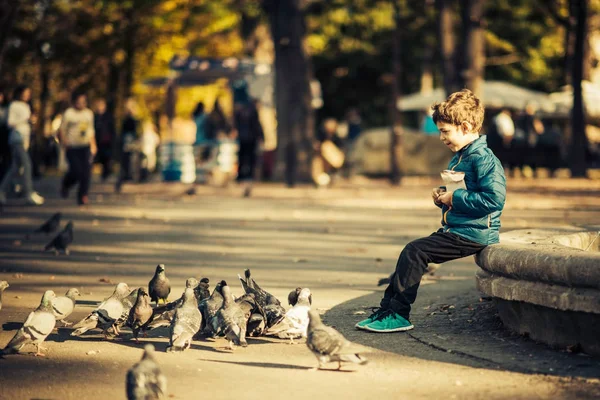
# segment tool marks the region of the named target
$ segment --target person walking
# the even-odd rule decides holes
[[[98,99],[95,104],[94,128],[96,141],[98,148],[98,152],[95,160],[102,165],[102,169],[101,178],[104,183],[109,176],[110,176],[112,164],[112,154],[114,142],[116,135],[115,124],[113,115],[107,108],[107,102],[103,99]]]
[[[0,181],[10,167],[11,163],[9,140],[9,136],[10,130],[8,126],[8,104],[9,106],[8,97],[2,87],[0,90]]]
[[[59,131],[60,143],[66,151],[66,156],[69,166],[62,182],[61,195],[64,199],[68,197],[70,188],[79,182],[77,201],[79,205],[87,205],[89,201],[88,195],[90,183],[92,162],[97,150],[94,126],[94,115],[91,109],[87,108],[87,98],[85,94],[81,93],[74,93],[72,97],[72,106],[66,110],[63,116],[61,127]]]
[[[137,117],[138,111],[137,104],[134,99],[129,98],[125,104],[126,112],[122,125],[120,146],[122,150],[119,176],[116,183],[115,190],[118,194],[120,192],[124,181],[132,179],[131,172],[132,155],[136,144],[139,137],[140,123]]]
[[[7,126],[10,131],[8,139],[12,161],[9,169],[0,182],[0,205],[6,204],[6,192],[11,183],[19,176],[19,169],[23,169],[22,181],[23,193],[26,199],[26,203],[30,205],[42,205],[45,199],[33,190],[32,173],[32,165],[28,150],[30,145],[31,127],[30,123],[34,122],[29,103],[31,96],[31,88],[22,85],[17,87],[13,94],[13,100],[10,104],[8,109]]]

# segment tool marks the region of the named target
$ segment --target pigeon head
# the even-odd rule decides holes
[[[0,292],[1,292],[7,288],[9,287],[9,285],[7,281],[0,281]]]
[[[66,230],[71,231],[73,230],[73,226],[74,226],[72,221],[69,221],[66,226],[65,229]]]
[[[48,290],[43,294],[40,305],[40,308],[44,309],[52,307],[51,306],[52,301],[55,297],[56,299],[56,294],[51,290]]]
[[[197,287],[199,283],[197,279],[193,278],[188,278],[186,281],[186,288],[193,288]]]
[[[309,321],[309,328],[315,328],[320,326],[323,325],[321,318],[319,314],[316,310],[310,310],[308,311]]]
[[[210,282],[209,278],[203,278],[199,281],[203,283],[209,284]]]
[[[115,289],[114,293],[117,297],[122,298],[129,296],[130,290],[126,283],[120,282],[122,283],[118,283]]]
[[[142,287],[139,287],[137,291],[137,296],[149,296],[149,295],[146,289]]]
[[[155,361],[154,355],[155,353],[155,349],[153,345],[151,344],[146,344],[144,348],[144,353],[142,357],[143,361],[145,359],[149,359],[153,361]]]
[[[312,304],[312,295],[309,288],[302,288],[300,292],[297,299],[297,303],[303,304],[306,305]]]
[[[297,303],[298,299],[298,297],[302,289],[303,288],[297,287],[296,289],[291,291],[288,295],[288,303],[293,306]]]
[[[157,275],[165,272],[165,266],[164,264],[161,264],[157,265],[156,269],[156,273]]]
[[[81,296],[81,295],[77,288],[71,288],[66,292],[65,296],[73,300],[77,297]]]

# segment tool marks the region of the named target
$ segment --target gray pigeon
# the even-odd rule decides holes
[[[121,315],[115,322],[111,328],[109,328],[109,333],[116,335],[120,335],[120,330],[127,322],[129,317],[130,311],[134,305],[137,299],[139,288],[130,291],[129,295],[123,299],[122,303],[123,305],[123,311]]]
[[[137,294],[137,299],[129,314],[127,324],[132,329],[134,338],[137,342],[140,329],[149,321],[153,314],[153,310],[150,304],[151,303],[149,295],[144,288],[139,288]]]
[[[5,289],[6,289],[10,286],[9,285],[7,281],[0,281],[0,311],[2,308],[2,295]]]
[[[272,327],[268,329],[265,335],[278,337],[282,339],[290,339],[293,344],[293,339],[300,338],[306,338],[309,321],[308,313],[310,309],[311,305],[312,294],[308,288],[303,288],[295,300],[295,305],[289,310],[287,312],[282,320]]]
[[[207,278],[203,278],[194,286],[194,290],[198,303],[210,297],[209,284],[209,279]]]
[[[167,395],[167,379],[160,369],[154,357],[154,345],[147,344],[144,349],[144,353],[141,360],[137,363],[128,371],[126,379],[126,388],[128,400],[154,400],[165,399]]]
[[[216,316],[219,330],[223,332],[225,338],[229,340],[229,348],[233,350],[233,344],[247,348],[246,333],[248,317],[239,304],[234,301],[229,287],[225,281],[221,281],[220,289],[223,299],[223,304]]]
[[[151,318],[149,320],[143,328],[145,330],[150,329],[154,329],[165,326],[170,326],[172,320],[175,314],[176,308],[180,306],[183,302],[183,296],[178,299],[165,305],[154,308]],[[197,296],[196,289],[199,284],[196,278],[188,278],[186,281],[186,288],[193,288],[195,293]]]
[[[273,295],[261,288],[251,276],[250,269],[245,269],[245,279],[238,275],[245,293],[253,293],[257,302],[264,311],[267,318],[267,328],[273,326],[283,318],[286,312],[286,311],[281,305],[280,301]]]
[[[55,297],[52,301],[52,311],[57,321],[61,321],[66,327],[72,324],[67,322],[66,323],[65,319],[70,316],[74,309],[76,301],[76,297],[80,296],[79,290],[75,288],[71,288],[66,292],[65,296]]]
[[[338,370],[341,369],[342,362],[349,362],[363,365],[369,361],[360,354],[371,351],[368,348],[348,341],[344,336],[333,328],[323,324],[317,311],[312,310],[308,311],[309,319],[309,323],[307,333],[307,347],[316,355],[318,362],[318,369],[322,369],[324,363],[331,362],[338,362]]]
[[[43,224],[33,232],[36,233],[43,233],[48,234],[56,231],[60,225],[61,217],[62,216],[60,212],[57,212]]]
[[[244,312],[247,322],[246,335],[254,337],[260,336],[265,332],[267,318],[264,311],[256,301],[253,294],[245,294],[234,301],[236,302]]]
[[[52,301],[56,296],[54,292],[49,290],[45,292],[37,309],[29,314],[28,318],[23,325],[3,350],[0,350],[0,357],[7,354],[19,353],[22,348],[28,344],[33,344],[37,346],[36,356],[45,356],[40,350],[48,350],[41,345],[54,328],[56,323],[55,317],[52,312]]]
[[[69,221],[65,228],[50,242],[45,246],[44,250],[47,251],[53,248],[57,256],[61,251],[68,256],[69,252],[68,247],[72,242],[74,237],[73,230],[73,222]]]
[[[295,306],[298,300],[298,296],[299,296],[302,290],[302,288],[298,287],[296,289],[291,291],[288,295],[288,301],[289,305],[294,306]],[[312,294],[308,297],[309,305],[312,305]]]
[[[168,352],[179,351],[183,351],[191,346],[192,339],[199,330],[201,325],[202,316],[199,310],[193,288],[186,288],[183,297],[183,303],[176,309],[174,318],[171,323],[170,332],[170,346],[166,347]]]
[[[209,298],[199,303],[199,308],[202,314],[203,322],[201,329],[203,334],[209,337],[215,337],[219,333],[218,326],[218,321],[216,316],[223,303],[223,297],[221,293],[221,283],[218,283]]]
[[[160,264],[156,267],[155,274],[149,283],[148,288],[148,292],[152,300],[158,304],[161,299],[165,305],[171,290],[169,279],[165,276],[165,268],[164,264]]]
[[[121,318],[125,311],[124,302],[130,293],[130,290],[126,283],[118,283],[112,295],[104,301],[92,312],[78,323],[74,325],[75,330],[71,333],[71,336],[79,336],[88,331],[97,327],[103,330],[103,332],[106,336],[110,328]],[[118,332],[118,328],[114,330],[116,334]]]

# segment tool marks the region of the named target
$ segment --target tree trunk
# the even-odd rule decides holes
[[[402,135],[401,115],[396,104],[400,98],[401,61],[400,59],[402,26],[400,14],[400,7],[397,1],[393,0],[394,12],[394,19],[395,23],[392,44],[392,74],[390,107],[390,120],[391,124],[390,135],[390,183],[393,185],[399,185],[402,178],[400,163],[402,159],[401,135]]]
[[[307,120],[309,113],[305,99],[309,93],[308,64],[303,43],[305,32],[304,14],[300,4],[301,0],[263,0],[262,5],[269,18],[271,33],[275,48],[275,97],[278,127],[278,136],[277,163],[275,171],[278,178],[284,177],[286,184],[290,187],[294,186],[299,180],[306,181],[310,178],[310,159],[309,154],[311,146],[310,139],[307,134]]]
[[[438,10],[438,39],[440,47],[440,52],[442,59],[442,72],[444,88],[447,95],[456,91],[460,88],[456,71],[457,63],[455,55],[454,25],[452,15],[452,11],[450,7],[450,0],[436,0],[436,6]]]
[[[123,83],[125,87],[123,87],[125,98],[129,97],[132,95],[135,60],[135,38],[137,31],[137,26],[135,21],[135,17],[133,9],[129,8],[124,13],[127,24],[126,28],[124,30],[124,36],[123,40],[125,53],[125,57],[123,65],[124,71]]]
[[[4,59],[4,55],[6,50],[7,43],[16,19],[19,7],[21,3],[19,1],[9,0],[0,0],[0,72],[1,74]]]
[[[574,15],[576,23],[575,28],[575,36],[574,55],[572,63],[573,108],[571,116],[572,137],[571,140],[570,163],[571,175],[574,177],[585,177],[587,172],[586,167],[586,151],[587,141],[585,131],[585,117],[581,83],[583,75],[583,65],[585,53],[585,45],[587,29],[588,7],[588,0],[571,0],[571,11],[575,13]]]
[[[485,42],[483,20],[485,0],[465,0],[463,3],[462,15],[463,25],[463,29],[465,37],[464,44],[465,43],[463,69],[460,75],[466,87],[472,91],[480,98],[483,91],[483,85],[485,61]]]

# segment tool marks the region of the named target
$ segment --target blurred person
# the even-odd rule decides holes
[[[343,166],[345,157],[342,149],[343,145],[343,141],[338,135],[338,123],[336,119],[332,118],[328,118],[323,121],[320,129],[316,133],[316,140],[313,145],[315,152],[312,163],[312,173],[313,181],[320,187],[329,185],[331,182],[331,174]]]
[[[420,126],[420,130],[427,135],[438,135],[439,132],[435,123],[432,117],[433,113],[432,110],[427,110],[427,111],[423,116]]]
[[[112,163],[111,165],[113,147],[116,136],[115,122],[112,114],[107,108],[107,102],[103,99],[98,99],[95,103],[94,125],[96,142],[98,147],[98,152],[96,156],[96,161],[102,165],[102,169],[101,178],[103,182],[110,176]]]
[[[197,166],[201,164],[210,158],[210,155],[215,143],[214,138],[209,138],[209,123],[208,116],[205,112],[205,107],[203,102],[198,102],[192,114],[192,118],[196,126],[196,135],[194,143],[194,147],[195,159]]]
[[[30,146],[31,127],[31,123],[35,123],[35,118],[32,114],[29,102],[31,99],[31,90],[28,86],[20,85],[14,91],[12,100],[8,108],[7,125],[10,130],[8,140],[8,144],[10,148],[12,161],[9,169],[4,176],[0,184],[0,205],[6,204],[6,192],[11,183],[19,177],[19,170],[22,169],[23,173],[21,177],[22,181],[22,192],[26,199],[27,204],[32,205],[42,205],[45,199],[33,190],[32,175],[32,165],[28,150]]]
[[[92,111],[87,105],[87,96],[83,93],[75,92],[72,96],[72,106],[66,109],[63,115],[61,126],[59,132],[61,146],[65,149],[68,163],[68,169],[63,179],[61,189],[61,197],[67,198],[70,190],[74,185],[78,184],[77,204],[81,205],[85,205],[89,204],[88,194],[90,185],[91,175],[91,170],[93,159],[97,152],[97,146],[95,137],[94,120],[94,115]]]
[[[540,157],[537,144],[540,136],[544,133],[544,126],[540,119],[535,115],[536,109],[532,103],[526,104],[525,112],[521,120],[521,126],[525,136],[525,147],[519,156],[523,158],[525,164],[535,171]]]
[[[130,97],[125,104],[125,116],[122,125],[120,147],[122,152],[121,155],[120,172],[116,184],[115,189],[118,194],[121,190],[123,182],[132,179],[131,171],[132,155],[135,149],[135,143],[139,137],[140,123],[138,117],[138,107],[136,101]]]
[[[9,138],[10,130],[7,123],[8,121],[8,108],[9,104],[7,96],[4,89],[0,87],[0,181],[10,167],[11,159],[10,153]]]
[[[143,182],[147,181],[150,174],[156,170],[157,158],[156,152],[160,142],[160,138],[155,128],[154,124],[150,121],[144,121],[142,132],[140,139],[140,152],[142,158],[140,162],[141,167],[140,174],[140,181]]]
[[[250,195],[255,174],[258,148],[264,141],[264,133],[260,122],[257,108],[254,102],[250,98],[246,90],[245,95],[240,94],[234,106],[234,119],[235,135],[239,143],[238,158],[238,172],[237,181],[241,183],[245,184],[244,195],[246,198]]]
[[[348,133],[347,138],[350,144],[354,142],[360,135],[362,130],[361,123],[362,125],[362,120],[358,109],[353,107],[348,110],[346,114],[346,120],[348,124]]]
[[[4,176],[0,185],[0,204],[6,203],[6,192],[11,183],[19,177],[19,169],[23,171],[21,178],[23,183],[22,192],[26,199],[28,205],[40,205],[44,204],[44,198],[33,190],[31,159],[28,152],[31,138],[31,124],[35,122],[35,116],[32,115],[29,103],[31,100],[31,89],[26,86],[22,85],[15,88],[11,102],[8,108],[7,126],[10,131],[8,138],[12,161],[9,169]]]
[[[515,135],[515,127],[514,122],[508,109],[504,109],[494,117],[491,131],[488,135],[488,145],[489,147],[503,164],[503,165],[507,163],[508,157],[510,157],[511,145]]]

